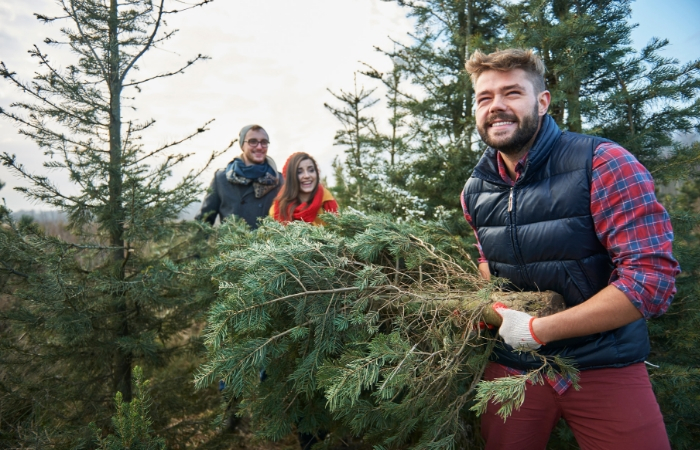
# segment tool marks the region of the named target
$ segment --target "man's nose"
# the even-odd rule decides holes
[[[490,112],[501,111],[505,110],[507,107],[504,101],[504,97],[500,95],[495,95],[489,106],[489,110]]]

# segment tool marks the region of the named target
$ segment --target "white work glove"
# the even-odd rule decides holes
[[[540,348],[545,343],[536,338],[532,330],[532,323],[535,318],[526,313],[510,309],[504,304],[497,302],[492,307],[494,310],[503,320],[498,332],[503,338],[505,343],[516,349],[521,348],[535,350]]]

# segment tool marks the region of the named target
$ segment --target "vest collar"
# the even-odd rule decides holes
[[[525,167],[521,175],[516,182],[516,186],[524,183],[535,174],[548,158],[554,145],[562,134],[553,118],[547,113],[543,118],[541,127],[534,142],[532,147],[529,151]],[[488,147],[484,154],[473,171],[473,176],[491,183],[503,185],[508,185],[501,178],[498,171],[497,154],[495,149]]]

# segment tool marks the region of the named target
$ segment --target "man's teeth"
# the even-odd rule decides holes
[[[516,122],[508,121],[498,121],[500,122],[495,122],[491,125],[492,127],[503,126],[513,124]]]

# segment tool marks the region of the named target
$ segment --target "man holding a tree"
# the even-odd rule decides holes
[[[534,318],[525,313],[498,307],[496,311],[504,318],[499,333],[504,341],[483,376],[488,380],[522,373],[542,366],[542,357],[560,356],[570,359],[580,371],[579,390],[573,388],[570,380],[560,376],[527,386],[524,405],[505,421],[496,415],[497,407],[493,403],[482,417],[482,433],[488,449],[545,449],[551,431],[561,417],[566,420],[582,449],[605,448],[626,449],[670,449],[661,414],[644,363],[650,351],[646,320],[664,313],[672,301],[679,267],[671,252],[673,235],[668,214],[655,197],[652,175],[627,151],[615,143],[597,137],[561,131],[547,113],[551,96],[545,87],[543,62],[533,51],[509,49],[486,55],[476,51],[466,65],[475,89],[476,124],[481,137],[488,147],[466,184],[461,198],[466,219],[475,230],[481,254],[479,269],[483,277],[498,276],[509,280],[515,289],[531,291],[552,290],[563,294],[568,309],[548,317]]]

